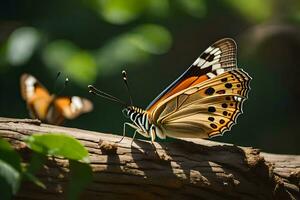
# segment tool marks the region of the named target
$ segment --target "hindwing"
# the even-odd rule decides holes
[[[164,133],[170,137],[196,137],[205,138],[219,135],[230,129],[236,122],[238,115],[242,113],[242,108],[243,102],[247,97],[250,88],[249,83],[251,79],[249,75],[241,69],[232,69],[208,80],[195,85],[179,92],[161,102],[150,114],[152,120]]]

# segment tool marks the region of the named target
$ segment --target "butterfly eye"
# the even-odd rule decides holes
[[[122,111],[123,115],[127,118],[129,117],[130,110],[126,108],[125,107]]]

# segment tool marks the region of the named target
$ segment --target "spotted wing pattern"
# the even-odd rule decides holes
[[[233,39],[225,38],[218,41],[212,45],[207,48],[196,60],[185,72],[150,103],[146,110],[150,112],[161,102],[171,96],[185,89],[198,84],[209,79],[213,78],[218,75],[236,68],[236,44]]]
[[[151,112],[152,120],[161,130],[164,134],[170,137],[206,138],[216,136],[222,134],[230,129],[236,122],[238,115],[242,113],[242,105],[248,94],[250,88],[249,83],[251,79],[249,75],[241,69],[233,69],[230,71],[225,72],[206,81],[193,86],[181,91],[174,95],[166,99],[162,102]]]

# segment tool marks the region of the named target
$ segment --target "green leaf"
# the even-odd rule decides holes
[[[58,156],[63,157],[67,159],[69,159],[81,161],[88,163],[89,161],[88,152],[80,142],[74,138],[70,136],[63,134],[35,134],[26,138],[25,141],[27,143],[28,147],[37,152],[45,155],[52,156]]]
[[[9,193],[12,192],[12,194],[16,194],[19,188],[21,179],[21,173],[13,167],[13,166],[1,159],[0,160],[0,179],[2,179],[2,181],[0,181],[1,182],[3,183],[3,180],[10,186],[11,190],[5,191],[1,191],[1,196],[3,192],[6,193],[6,192],[8,193],[3,196],[9,196]]]
[[[151,54],[161,54],[166,52],[170,48],[172,41],[171,35],[168,30],[161,26],[153,24],[145,24],[135,28],[131,31],[113,39],[105,45],[95,53],[95,57],[97,62],[97,66],[101,67],[101,74],[108,74],[113,72],[118,71],[125,66],[130,66],[138,64],[144,62],[149,59]]]
[[[47,158],[47,156],[40,153],[34,152],[33,151],[29,165],[26,168],[26,172],[33,174],[37,173],[42,167],[45,162]]]
[[[44,189],[46,189],[46,187],[34,174],[38,172],[41,168],[45,162],[47,158],[45,155],[39,153],[33,152],[31,158],[30,162],[28,165],[23,167],[23,172],[24,178],[32,182],[38,186]]]
[[[16,170],[20,172],[22,171],[21,164],[21,159],[18,153],[11,147],[9,143],[1,138],[0,139],[0,159],[15,168],[15,170]]]
[[[11,200],[13,195],[12,192],[12,188],[4,178],[0,176],[0,186],[1,186],[0,188],[1,200]]]
[[[38,44],[40,40],[40,35],[36,29],[31,27],[21,27],[13,32],[10,36],[8,40],[7,54],[7,58],[8,62],[12,65],[19,65],[23,64],[28,61],[31,57]]]
[[[259,0],[243,1],[242,4],[240,0],[227,0],[228,3],[235,8],[250,21],[256,22],[260,22],[265,20],[269,18],[271,16],[272,12],[272,1],[270,0],[263,0],[265,1]]]
[[[46,186],[35,176],[33,174],[26,171],[25,170],[23,174],[26,179],[32,182],[36,185],[44,189],[46,189]]]
[[[124,24],[129,22],[137,18],[142,12],[146,7],[148,4],[148,0],[142,0],[144,1],[136,0],[125,0],[127,1],[121,0],[97,0],[95,1],[98,6],[99,12],[104,19],[109,22],[115,24]]]
[[[64,70],[70,77],[86,87],[87,84],[95,81],[97,74],[96,63],[94,59],[90,54],[86,52],[80,51],[75,54],[65,61],[64,65]]]
[[[177,0],[177,2],[182,10],[183,10],[190,15],[196,17],[203,17],[206,13],[206,6],[204,1],[202,0]]]
[[[68,187],[67,198],[67,199],[71,200],[78,199],[80,194],[84,189],[92,180],[92,172],[91,168],[88,164],[70,160],[69,162],[70,166],[70,171],[71,175]]]
[[[147,8],[147,13],[148,11],[150,15],[157,17],[167,17],[170,13],[170,4],[168,0],[158,0],[160,1],[154,0],[149,0],[148,3],[149,1]]]
[[[150,53],[155,54],[159,54],[166,53],[169,49],[171,45],[172,40],[169,31],[165,28],[161,26],[152,24],[145,24],[140,26],[133,30],[132,37],[130,37],[130,41],[139,48]]]
[[[291,18],[290,16],[291,20],[292,20],[296,22],[297,23],[299,23],[300,21],[300,3],[299,1],[297,6],[296,4],[295,6],[291,13],[290,12]]]
[[[1,138],[0,139],[0,186],[1,184],[0,191],[1,197],[4,199],[10,199],[11,195],[12,194],[16,194],[19,188],[21,180],[21,174],[22,170],[21,165],[21,160],[19,154],[11,147],[9,143]]]
[[[80,50],[76,45],[69,41],[65,40],[55,40],[57,41],[50,42],[46,47],[43,52],[43,59],[46,64],[50,67],[55,68],[57,69],[62,67],[64,65],[65,61],[66,60],[67,60],[76,53]]]
[[[71,81],[75,81],[80,85],[86,87],[87,84],[92,82],[96,79],[97,73],[96,63],[93,57],[87,52],[80,49],[76,45],[69,41],[62,40],[58,40],[50,43],[45,49],[43,53],[43,58],[47,66],[56,70],[54,71],[60,71],[67,75],[71,77]]]

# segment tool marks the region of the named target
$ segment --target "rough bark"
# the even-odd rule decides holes
[[[122,137],[115,135],[43,124],[37,120],[0,118],[0,137],[7,139],[25,158],[29,156],[30,152],[22,141],[22,137],[37,133],[63,133],[74,136],[88,149],[93,170],[93,182],[86,189],[80,198],[97,199],[188,199],[300,199],[299,191],[300,171],[300,155],[281,155],[262,153],[258,150],[250,147],[241,147],[230,144],[219,143],[206,140],[178,140],[174,142],[156,142],[152,144],[148,141],[136,140],[131,144],[132,138],[126,138],[120,143],[114,143]],[[46,191],[28,182],[22,184],[21,190],[15,199],[64,199],[64,194],[68,180],[68,161],[57,158],[49,158],[43,169],[39,172],[38,176],[47,186]]]

